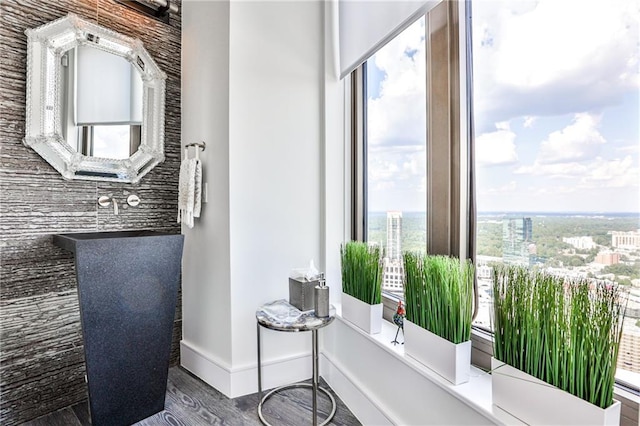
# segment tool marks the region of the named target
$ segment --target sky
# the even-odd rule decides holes
[[[513,1],[473,1],[474,98],[476,139],[477,196],[478,211],[617,212],[640,212],[640,1],[612,0],[605,2],[589,0]],[[369,209],[373,211],[425,211],[424,22],[418,21],[382,49],[368,62],[369,84]]]

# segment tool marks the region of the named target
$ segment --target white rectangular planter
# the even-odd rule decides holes
[[[342,317],[354,324],[369,334],[376,334],[381,332],[382,324],[383,304],[370,305],[343,292],[342,295]]]
[[[470,340],[459,344],[455,344],[405,319],[404,321],[405,353],[417,360],[449,381],[456,385],[468,382],[470,373],[471,357],[471,349],[472,345]]]
[[[528,424],[581,425],[619,425],[621,405],[619,400],[605,410],[601,408],[519,370],[492,357],[491,363],[492,373],[492,392],[493,404]]]

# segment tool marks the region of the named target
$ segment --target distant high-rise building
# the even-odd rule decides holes
[[[602,252],[598,254],[594,260],[594,262],[599,264],[606,265],[611,265],[618,264],[620,261],[620,255],[619,253],[611,252]]]
[[[387,214],[387,240],[386,251],[383,263],[384,271],[382,285],[382,290],[393,292],[401,295],[403,292],[404,270],[401,241],[402,231],[402,213],[398,211],[389,211]]]
[[[396,211],[389,211],[387,214],[387,251],[386,256],[393,261],[401,258],[401,245],[402,223],[402,212]]]
[[[636,373],[640,373],[640,333],[636,332],[637,328],[627,327],[623,333],[621,338],[618,359],[618,365],[620,369],[627,370]],[[632,333],[631,330],[635,330]]]
[[[597,246],[592,237],[588,236],[583,236],[581,237],[563,237],[562,240],[566,243],[572,245],[574,248],[584,250],[591,250]]]
[[[615,231],[611,232],[612,238],[612,246],[616,248],[622,248],[635,249],[640,248],[640,230],[636,231],[632,231],[626,232]]]
[[[533,243],[532,238],[532,222],[531,218],[522,217],[524,218],[511,218],[503,220],[503,260],[505,263],[529,265],[532,257],[531,248]]]

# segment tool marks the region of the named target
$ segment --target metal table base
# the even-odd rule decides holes
[[[258,318],[257,325],[257,350],[258,390],[260,401],[257,408],[260,421],[267,426],[272,426],[266,420],[263,415],[262,410],[264,404],[270,397],[279,392],[287,389],[296,388],[311,388],[312,392],[312,422],[313,426],[318,426],[318,406],[317,401],[318,391],[322,392],[329,397],[332,407],[330,414],[319,426],[325,426],[333,419],[337,408],[335,398],[325,389],[318,385],[319,379],[318,332],[318,328],[322,327],[330,323],[333,318],[330,318],[323,324],[313,327],[298,329],[293,329],[278,327],[267,323],[262,324]],[[278,387],[270,391],[263,397],[262,392],[261,343],[261,329],[262,327],[278,331],[311,331],[312,337],[312,383],[296,383]]]
[[[281,386],[270,391],[262,398],[258,406],[258,415],[261,422],[267,426],[272,426],[264,417],[262,411],[263,404],[272,396],[277,393],[284,390],[296,388],[303,388],[308,387],[313,389],[313,385],[308,383],[295,383],[293,384]],[[332,405],[332,409],[328,417],[318,426],[327,426],[335,415],[337,406],[334,398],[331,393],[322,387],[318,387],[317,390],[323,392],[330,400]],[[317,426],[317,407],[315,408],[313,424]],[[317,400],[317,392],[314,398],[315,403]]]

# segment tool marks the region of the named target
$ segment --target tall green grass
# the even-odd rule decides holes
[[[373,305],[381,303],[382,258],[379,246],[369,246],[363,242],[350,241],[341,246],[342,291],[347,294],[369,304]]]
[[[470,339],[472,315],[472,292],[474,276],[474,266],[469,262],[450,257],[406,252],[404,256],[405,282],[404,289],[407,320],[455,344],[461,343]]]
[[[494,357],[501,361],[602,408],[612,405],[616,365],[627,298],[618,286],[591,282],[585,279],[571,279],[552,275],[520,266],[495,265],[493,271],[493,303]]]

